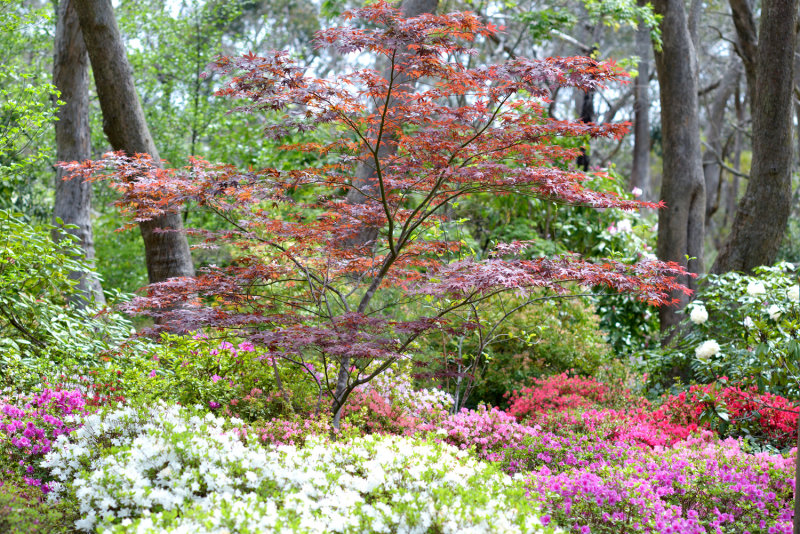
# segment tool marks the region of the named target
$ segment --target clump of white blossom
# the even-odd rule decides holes
[[[800,286],[794,285],[787,289],[786,294],[787,298],[792,302],[796,303],[800,302]]]
[[[760,281],[750,281],[746,289],[747,294],[752,297],[757,297],[761,296],[766,295],[766,288],[764,283]]]
[[[145,412],[126,408],[103,415],[86,416],[83,427],[68,437],[61,436],[43,463],[60,483],[54,492],[55,498],[69,494],[79,502],[82,518],[75,526],[84,531],[159,533],[164,532],[197,533],[239,532],[444,533],[553,533],[559,529],[541,524],[537,510],[517,481],[449,445],[402,437],[373,435],[346,442],[332,442],[313,437],[303,448],[262,446],[256,441],[243,442],[225,425],[232,424],[211,414],[200,416],[185,407],[159,405]]]
[[[439,389],[416,389],[412,383],[407,373],[398,372],[390,368],[385,371],[363,386],[363,390],[374,390],[382,397],[394,403],[401,403],[410,414],[426,420],[433,414],[447,413],[454,403],[454,398],[450,393]]]
[[[696,357],[701,360],[707,360],[720,352],[720,345],[714,340],[706,340],[696,347],[695,352]]]
[[[697,325],[703,324],[707,321],[709,316],[706,308],[702,305],[694,305],[691,310],[690,314],[690,318],[691,322]]]

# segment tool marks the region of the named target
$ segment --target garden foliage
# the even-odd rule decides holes
[[[491,339],[497,323],[483,321],[483,304],[494,295],[513,291],[527,303],[542,288],[563,295],[566,285],[604,286],[654,304],[670,304],[669,292],[682,289],[673,279],[684,272],[678,264],[647,260],[635,264],[611,259],[593,264],[573,255],[524,260],[525,243],[496,243],[487,259],[474,258],[460,241],[449,239],[447,229],[458,224],[447,215],[448,206],[473,194],[529,195],[550,201],[601,208],[635,209],[647,204],[588,188],[586,174],[557,165],[577,158],[579,150],[558,145],[558,138],[621,136],[626,126],[553,120],[544,117],[544,105],[554,85],[589,90],[623,78],[616,66],[584,57],[532,60],[517,58],[498,65],[466,67],[471,40],[497,32],[472,14],[425,15],[407,20],[386,3],[379,2],[344,15],[353,25],[319,31],[316,43],[339,53],[365,53],[389,65],[386,77],[371,69],[360,69],[329,79],[310,78],[284,51],[265,57],[218,58],[214,67],[232,78],[220,94],[246,101],[239,109],[280,117],[265,128],[267,136],[279,139],[294,133],[329,127],[339,135],[334,142],[292,145],[286,148],[335,156],[334,164],[286,171],[270,169],[244,171],[195,159],[183,170],[163,169],[145,155],[108,154],[103,160],[65,165],[77,178],[96,178],[105,172],[122,194],[120,204],[138,222],[190,203],[217,214],[229,224],[222,231],[189,230],[205,247],[223,243],[238,248],[233,265],[207,268],[194,278],[174,279],[149,287],[147,295],[133,300],[126,310],[158,317],[160,329],[185,332],[204,327],[231,329],[269,354],[304,368],[309,364],[325,371],[320,385],[328,396],[336,425],[349,395],[400,359],[408,359],[424,336],[474,332],[483,340]],[[353,177],[357,165],[370,167],[375,177],[364,182]],[[344,193],[356,191],[360,202],[346,201]],[[471,356],[480,359],[485,346],[482,342]]]

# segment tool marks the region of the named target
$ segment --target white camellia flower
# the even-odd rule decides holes
[[[787,297],[790,301],[795,303],[800,302],[800,286],[794,285],[787,289],[786,293]]]
[[[755,326],[754,322],[751,317],[747,316],[743,321],[743,325],[747,328],[754,328]]]
[[[780,316],[782,312],[782,311],[777,305],[773,305],[768,308],[767,312],[770,318],[774,320],[777,320]]]
[[[751,281],[748,285],[746,291],[748,295],[752,297],[756,297],[761,296],[766,294],[766,289],[763,282],[757,281]]]
[[[703,361],[707,361],[711,357],[719,353],[720,351],[720,347],[718,343],[714,340],[707,340],[702,343],[695,348],[695,353],[697,358]]]
[[[708,313],[705,307],[701,305],[698,305],[693,307],[690,314],[690,318],[691,322],[697,325],[703,324],[707,321],[708,317]]]

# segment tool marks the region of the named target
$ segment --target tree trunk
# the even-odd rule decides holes
[[[697,95],[696,56],[687,25],[683,0],[656,0],[653,4],[656,12],[662,16],[661,26],[663,46],[662,51],[655,54],[660,91],[663,157],[661,196],[667,207],[659,212],[658,257],[662,260],[680,262],[690,273],[701,273],[703,269],[703,248],[705,205],[705,191],[701,160]],[[659,311],[662,332],[680,321],[676,308],[664,306]],[[676,291],[672,297],[679,300],[679,308],[685,305],[690,298]],[[690,288],[696,287],[696,280],[686,275],[680,282]]]
[[[750,90],[749,94],[751,106],[751,111],[754,95],[754,89],[756,86],[756,77],[757,51],[758,45],[755,20],[750,5],[750,0],[729,0],[733,20],[737,35],[737,40],[735,44],[735,50],[741,59],[744,66],[747,83]]]
[[[56,151],[56,161],[82,161],[90,158],[90,139],[88,93],[89,75],[87,54],[76,13],[70,0],[62,0],[57,10],[57,21],[54,48],[53,79],[64,105],[58,110],[58,119],[55,123]],[[91,218],[91,184],[76,179],[64,181],[64,169],[56,168],[53,221],[57,226],[59,218],[64,223],[78,227],[66,231],[78,238],[86,263],[93,266],[95,254]],[[73,304],[82,308],[94,300],[94,304],[105,305],[105,300],[100,281],[94,273],[84,272],[71,272],[68,277],[77,281],[79,293],[71,298]],[[53,230],[53,239],[57,242],[64,237],[62,231]]]
[[[798,0],[763,0],[755,65],[755,86],[750,85],[753,126],[752,145],[753,154],[750,178],[743,198],[739,205],[730,235],[714,264],[711,272],[722,273],[733,271],[751,272],[756,266],[772,264],[775,260],[791,209],[792,127],[792,109],[793,71]]]
[[[103,115],[103,128],[113,149],[124,151],[130,155],[138,153],[148,153],[158,162],[159,156],[145,120],[144,114],[135,90],[132,72],[116,22],[110,0],[73,0],[91,62],[98,95]],[[139,224],[144,243],[148,276],[151,283],[162,281],[172,277],[192,276],[194,272],[191,257],[180,214],[174,212]]]
[[[369,163],[359,164],[353,183],[355,187],[348,192],[347,202],[353,204],[361,204],[366,202],[368,196],[377,195],[377,179],[375,167]],[[438,6],[438,0],[403,0],[401,7],[402,17],[411,18],[427,13],[435,13]],[[364,227],[356,238],[345,245],[350,246],[362,246],[374,242],[378,232],[378,228]],[[378,150],[378,158],[381,160],[392,155],[396,149],[391,135],[387,135]],[[404,76],[399,76],[394,83],[395,87],[409,84],[410,80]],[[386,72],[385,76],[389,76],[390,72]]]
[[[367,163],[359,165],[353,183],[355,187],[348,192],[347,202],[353,204],[367,203],[367,196],[361,192],[365,192],[370,196],[378,195],[376,170],[374,166]],[[340,424],[342,405],[338,405],[338,399],[342,399],[347,389],[350,376],[350,357],[344,357],[340,363],[334,395],[336,399],[333,404],[333,428],[338,429]],[[402,17],[411,18],[427,13],[435,13],[438,6],[438,0],[403,0],[401,7]],[[344,245],[350,247],[359,247],[368,246],[376,240],[379,228],[364,226],[356,237]],[[388,142],[383,142],[378,148],[378,156],[379,160],[389,157],[396,149],[395,144]],[[395,80],[395,87],[407,84],[411,81],[407,78],[402,76]],[[391,98],[386,106],[392,106]],[[390,140],[391,136],[385,136],[386,141]],[[387,71],[386,76],[391,75]]]
[[[708,227],[712,216],[719,209],[720,192],[722,181],[722,166],[720,162],[724,159],[723,148],[723,133],[725,122],[725,115],[730,98],[739,82],[739,68],[738,61],[728,67],[716,92],[708,114],[707,146],[703,156],[703,166],[706,194],[706,222]]]
[[[651,42],[649,29],[641,24],[636,33],[636,52],[640,59],[637,69],[639,74],[635,80],[634,107],[634,136],[633,159],[630,182],[631,189],[638,188],[643,192],[643,199],[650,199],[650,147],[651,141],[649,112],[650,104],[649,95],[650,55]],[[638,0],[641,5],[643,0]]]

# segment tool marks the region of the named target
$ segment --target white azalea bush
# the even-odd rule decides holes
[[[556,533],[554,526],[544,526],[520,483],[448,445],[394,436],[373,435],[344,442],[331,442],[321,437],[310,440],[303,449],[290,446],[266,447],[254,441],[243,442],[232,428],[241,423],[175,406],[158,405],[146,411],[127,408],[85,418],[83,426],[68,437],[61,436],[43,463],[57,481],[51,498],[73,497],[79,502],[82,519],[75,524],[81,530],[107,532],[173,532],[192,533],[215,532],[388,532],[449,532]]]
[[[686,318],[678,328],[678,333],[672,347],[647,353],[647,368],[653,389],[658,393],[672,385],[676,374],[685,382],[693,381],[708,383],[723,375],[736,384],[755,385],[760,389],[792,398],[800,395],[798,387],[800,348],[797,338],[800,331],[800,287],[798,283],[798,270],[791,263],[780,263],[774,266],[758,268],[753,277],[730,272],[720,276],[708,275],[701,283],[696,298],[685,310]]]

